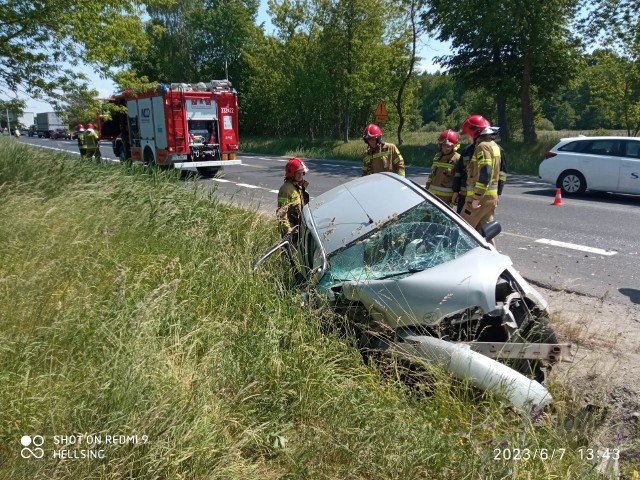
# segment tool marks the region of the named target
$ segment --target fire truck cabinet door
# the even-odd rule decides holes
[[[218,119],[217,112],[217,101],[210,99],[186,99],[187,116],[188,120],[197,121],[212,121]]]
[[[151,97],[153,114],[153,122],[155,130],[155,135],[156,147],[159,149],[167,149],[168,146],[164,105],[164,98],[160,96]]]

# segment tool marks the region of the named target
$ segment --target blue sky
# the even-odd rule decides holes
[[[419,65],[419,69],[432,72],[438,70],[438,66],[433,64],[432,57],[448,53],[449,49],[449,44],[444,44],[435,40],[424,37],[420,42],[418,53],[423,59]],[[99,97],[108,97],[114,92],[115,86],[111,80],[107,80],[101,79],[98,75],[91,71],[85,71],[91,81],[91,85],[99,92]],[[23,95],[19,95],[23,98],[27,99],[27,105],[26,112],[36,112],[34,113],[53,111],[53,109],[47,102],[30,99]],[[261,0],[261,4],[258,15],[257,24],[265,22],[265,30],[270,33],[273,29],[269,16],[267,13],[267,4],[266,0]],[[4,94],[2,98],[7,98]]]

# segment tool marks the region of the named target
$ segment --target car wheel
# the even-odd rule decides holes
[[[157,166],[154,155],[150,148],[146,148],[144,151],[144,155],[143,156],[144,162],[148,167],[152,168],[156,168]]]
[[[587,187],[586,181],[583,175],[579,172],[575,170],[570,170],[562,173],[557,181],[557,187],[561,189],[563,193],[569,196],[574,195],[579,195],[584,193]]]

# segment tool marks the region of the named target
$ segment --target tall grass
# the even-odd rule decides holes
[[[393,362],[387,364],[384,374],[373,366],[366,366],[348,338],[334,332],[329,313],[302,306],[277,258],[257,275],[251,273],[252,262],[276,236],[274,224],[254,213],[221,204],[214,193],[188,188],[174,175],[84,163],[78,158],[31,149],[9,139],[0,139],[0,440],[0,478],[149,478],[300,479],[579,478],[596,478],[591,466],[580,458],[577,448],[587,442],[594,423],[581,424],[579,430],[559,426],[549,414],[534,422],[488,394],[481,394],[437,371],[429,374],[429,394],[407,387]],[[562,458],[520,460],[493,459],[499,448],[566,449]],[[43,435],[45,456],[41,460],[20,458],[22,435]],[[555,416],[572,417],[578,408],[560,384],[554,390],[559,400]],[[104,459],[57,459],[52,456],[59,449],[103,451]],[[86,439],[79,445],[55,445],[54,435],[81,435]],[[106,435],[138,435],[140,443],[106,444]],[[87,444],[87,435],[102,435],[102,444]]]
[[[245,152],[249,152],[307,158],[340,159],[355,161],[361,161],[365,151],[365,145],[360,138],[352,139],[348,142],[326,139],[318,139],[313,142],[307,139],[291,137],[278,139],[248,136],[242,138],[242,148]],[[597,130],[599,131],[544,131],[538,132],[538,141],[533,144],[527,144],[519,140],[501,143],[507,154],[509,173],[537,175],[539,165],[547,151],[557,143],[561,138],[580,135],[625,135],[626,132]],[[406,164],[423,167],[430,167],[437,150],[437,139],[440,132],[420,132],[406,132],[403,136],[403,144],[399,147]],[[388,142],[396,143],[397,139],[394,133],[388,132],[384,137]]]

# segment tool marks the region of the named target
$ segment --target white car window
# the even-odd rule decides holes
[[[619,149],[619,141],[615,140],[593,140],[590,144],[583,152],[584,153],[600,155],[618,155]]]
[[[626,148],[625,155],[623,156],[634,158],[640,158],[640,141],[626,141],[625,143],[624,141]]]

